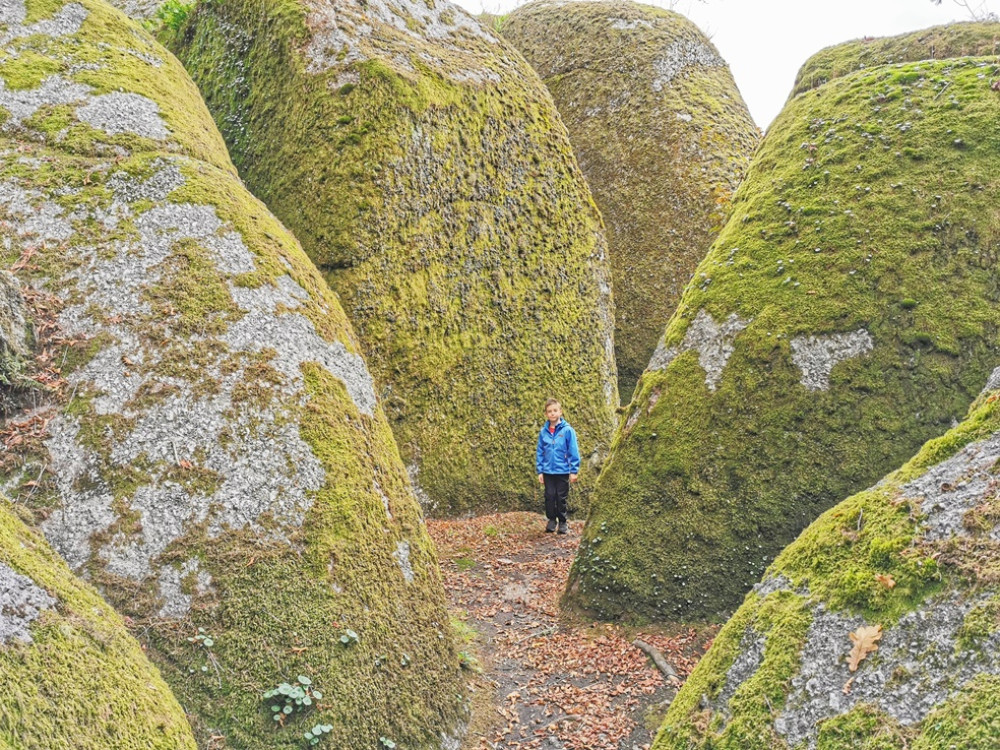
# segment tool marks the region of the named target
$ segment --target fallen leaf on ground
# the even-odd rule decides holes
[[[879,649],[877,643],[882,637],[882,628],[880,624],[873,626],[863,626],[849,634],[853,646],[849,655],[848,667],[851,672],[856,672],[860,663],[869,654]]]

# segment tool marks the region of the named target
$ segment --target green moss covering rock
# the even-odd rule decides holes
[[[871,488],[840,503],[817,519],[780,555],[724,628],[672,704],[653,749],[768,750],[786,748],[821,748],[825,750],[868,750],[954,748],[989,750],[1000,736],[1000,540],[1000,507],[996,492],[1000,469],[1000,367],[963,422],[944,435],[926,444],[912,460]],[[863,626],[879,632],[875,650],[868,652],[851,671],[852,638]]]
[[[41,536],[31,531],[16,517],[6,498],[0,498],[0,689],[5,697],[0,703],[0,745],[6,748],[45,748],[53,750],[153,750],[195,749],[195,741],[182,709],[119,616],[100,597],[92,587],[78,580]]]
[[[842,77],[792,100],[768,131],[734,200],[731,218],[694,276],[637,389],[603,471],[567,593],[567,604],[612,617],[626,615],[652,619],[711,619],[731,611],[777,553],[826,508],[875,481],[961,417],[998,360],[1000,221],[1000,130],[1000,95],[990,87],[999,72],[994,58],[961,58],[882,67]]]
[[[969,22],[938,26],[894,37],[866,38],[828,47],[812,56],[798,72],[791,97],[815,88],[833,79],[858,71],[880,66],[925,60],[965,57],[985,57],[1000,54],[1000,26],[996,23],[973,23]]]
[[[532,454],[546,396],[557,396],[578,433],[586,460],[576,500],[583,505],[613,428],[618,403],[613,353],[613,314],[604,235],[600,219],[549,94],[522,57],[492,32],[448,2],[238,0],[201,3],[169,44],[196,79],[249,187],[293,230],[340,298],[364,347],[402,453],[429,511],[441,515],[483,510],[541,507]]]
[[[570,135],[572,145],[606,223],[615,297],[615,348],[621,396],[627,402],[694,270],[722,226],[733,193],[742,178],[759,135],[724,60],[697,27],[676,12],[620,0],[593,2],[556,2],[541,0],[520,7],[503,20],[502,35],[517,47],[548,86]]]
[[[247,748],[300,748],[306,731],[318,723],[334,726],[325,742],[331,747],[371,750],[382,736],[408,748],[438,747],[459,731],[465,713],[459,664],[449,630],[435,554],[372,381],[339,303],[289,232],[240,184],[213,122],[180,64],[126,16],[97,0],[31,0],[5,5],[0,21],[0,266],[15,268],[39,339],[66,383],[37,410],[11,416],[2,426],[7,449],[0,458],[0,484],[35,520],[53,547],[141,629],[149,653],[190,715],[199,745]],[[274,720],[262,693],[301,675],[318,691],[310,716]],[[44,76],[28,75],[23,60],[43,61]]]

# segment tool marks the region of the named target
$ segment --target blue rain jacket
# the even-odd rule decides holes
[[[578,474],[580,466],[580,456],[576,433],[573,429],[564,419],[560,419],[556,426],[554,434],[550,433],[548,420],[544,423],[539,434],[536,452],[536,474]]]

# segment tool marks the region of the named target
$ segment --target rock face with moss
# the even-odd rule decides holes
[[[854,72],[880,66],[933,59],[946,59],[960,57],[984,57],[1000,53],[1000,34],[996,23],[957,23],[927,29],[894,37],[882,38],[867,38],[829,47],[812,56],[798,72],[791,96],[813,89],[835,78]]]
[[[519,49],[547,85],[566,124],[575,151],[606,223],[615,294],[615,352],[623,401],[629,397],[694,270],[721,227],[733,192],[742,178],[759,135],[725,62],[697,27],[675,12],[619,0],[592,2],[554,2],[543,0],[521,6],[503,21],[502,34]]]
[[[925,441],[944,432],[963,414],[998,360],[1000,191],[992,176],[1000,169],[1000,98],[991,88],[995,59],[958,58],[881,67],[841,77],[792,100],[769,130],[735,198],[731,218],[699,268],[639,384],[598,485],[595,502],[571,576],[566,603],[613,617],[625,614],[652,619],[712,618],[732,610],[775,555],[821,512],[899,465]]]
[[[369,749],[383,736],[407,747],[436,747],[456,729],[464,712],[458,663],[448,628],[434,552],[370,376],[339,303],[289,232],[241,186],[199,93],[178,62],[128,18],[98,0],[7,2],[0,17],[0,264],[16,269],[50,390],[46,405],[5,421],[0,486],[33,514],[45,536],[73,569],[86,575],[118,610],[144,627],[150,653],[191,716],[199,744],[263,748],[299,748],[305,731],[318,723],[333,724],[330,746]],[[300,675],[311,679],[318,694],[312,717],[273,719],[261,693]]]
[[[844,750],[968,748],[982,750],[995,747],[1000,717],[1000,502],[996,490],[1000,467],[1000,367],[965,420],[942,437],[928,442],[910,462],[871,488],[844,501],[822,515],[780,555],[722,631],[671,706],[653,750],[816,748]]]
[[[341,299],[366,352],[402,453],[430,511],[442,515],[478,510],[540,507],[532,454],[546,396],[557,396],[578,433],[586,461],[577,500],[585,498],[613,429],[617,399],[613,350],[613,315],[602,225],[552,101],[533,71],[510,46],[454,5],[396,0],[319,2],[310,0],[241,0],[200,4],[170,44],[195,77],[248,185],[295,233]]]
[[[4,747],[47,748],[54,750],[106,750],[111,747],[126,750],[194,750],[195,742],[181,707],[117,614],[100,597],[94,589],[77,579],[41,536],[33,532],[16,518],[7,500],[0,497],[0,687],[5,697],[0,704],[0,733]]]

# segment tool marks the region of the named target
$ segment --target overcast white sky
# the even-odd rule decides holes
[[[861,37],[894,35],[956,20],[969,20],[969,11],[949,0],[937,7],[929,0],[729,0],[676,0],[673,8],[694,21],[711,39],[727,62],[757,124],[764,130],[779,112],[790,90],[798,68],[812,54],[826,46]],[[474,14],[485,10],[495,13],[505,13],[522,4],[523,0],[453,0]],[[971,7],[987,12],[1000,10],[1000,0],[970,0]],[[670,7],[668,0],[654,0],[648,4]]]

